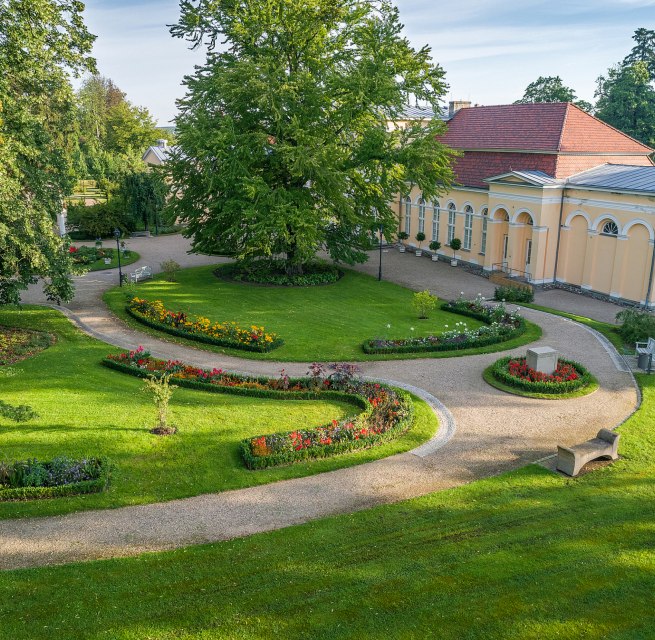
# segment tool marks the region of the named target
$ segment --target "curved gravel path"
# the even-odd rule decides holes
[[[621,369],[623,361],[588,328],[549,314],[526,310],[524,315],[544,328],[539,344],[551,346],[588,367],[600,381],[599,391],[582,398],[554,401],[533,400],[505,394],[485,384],[480,376],[483,369],[504,354],[493,354],[455,358],[360,363],[365,375],[416,387],[439,399],[451,411],[453,423],[425,448],[346,469],[256,487],[155,504],[42,518],[0,521],[0,567],[6,569],[128,555],[226,539],[293,525],[316,518],[355,511],[455,486],[535,462],[553,453],[557,443],[573,444],[593,436],[600,427],[612,428],[626,419],[635,408],[638,398],[631,373]],[[132,330],[110,315],[101,301],[101,293],[109,284],[106,271],[83,278],[83,287],[67,311],[89,333],[107,342],[130,349],[143,344],[157,357],[179,359],[205,367],[213,366],[250,373],[277,375],[282,366],[293,375],[306,373],[307,364],[245,360],[172,344]],[[217,259],[190,257],[185,263],[184,244],[177,236],[177,242],[143,241],[133,248],[142,254],[142,263],[155,264],[171,256],[184,266],[212,263]],[[441,292],[430,263],[413,257],[416,286]],[[475,295],[486,282],[472,275],[470,285],[458,274],[462,290]],[[24,302],[39,302],[39,290],[32,290]],[[386,277],[395,279],[387,270]]]

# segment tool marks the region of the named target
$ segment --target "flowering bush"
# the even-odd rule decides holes
[[[201,317],[192,317],[181,311],[175,312],[166,309],[161,301],[152,302],[134,296],[128,304],[127,310],[130,315],[139,321],[149,326],[172,334],[207,343],[234,348],[262,352],[267,352],[282,345],[283,341],[275,333],[267,333],[263,327],[253,325],[248,328],[243,328],[233,322],[213,322],[207,318]]]
[[[381,384],[359,380],[355,367],[341,363],[331,366],[331,374],[325,374],[325,368],[317,363],[311,365],[308,377],[291,378],[283,371],[279,378],[252,377],[226,372],[221,369],[202,369],[176,361],[167,361],[146,357],[136,358],[130,354],[137,352],[127,352],[116,355],[110,355],[102,362],[107,366],[142,377],[168,375],[180,386],[253,396],[304,399],[313,399],[327,397],[355,402],[363,411],[356,416],[332,421],[328,424],[313,428],[300,427],[292,431],[259,436],[244,440],[239,447],[247,468],[260,469],[310,458],[325,457],[375,445],[396,438],[410,428],[413,420],[413,404],[410,397],[403,392]]]
[[[471,317],[487,324],[476,329],[469,329],[465,321],[457,322],[453,328],[438,335],[397,339],[378,338],[364,342],[363,348],[366,353],[405,353],[427,351],[447,351],[481,347],[506,341],[521,335],[526,329],[525,322],[517,311],[508,312],[504,304],[494,305],[486,303],[484,297],[480,295],[469,301],[461,296],[457,300],[449,302],[441,306],[442,310]]]
[[[491,373],[494,378],[505,384],[530,392],[550,394],[560,394],[572,392],[590,384],[593,380],[591,374],[579,363],[562,359],[558,360],[557,367],[553,374],[546,374],[528,367],[525,357],[507,357],[499,360],[492,366]]]
[[[90,458],[75,460],[62,456],[47,462],[42,462],[35,459],[0,463],[0,500],[16,500],[34,498],[43,498],[72,495],[102,491],[106,488],[109,478],[110,465],[106,459]]]

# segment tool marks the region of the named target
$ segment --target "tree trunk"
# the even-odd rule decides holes
[[[285,268],[287,276],[295,276],[303,274],[303,265],[297,255],[296,244],[294,240],[289,246],[286,252],[287,256]]]

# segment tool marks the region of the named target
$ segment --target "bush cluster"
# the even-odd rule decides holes
[[[295,275],[287,274],[284,261],[279,260],[258,260],[250,262],[223,266],[214,273],[220,277],[228,277],[232,280],[272,286],[314,286],[335,283],[343,275],[341,271],[333,265],[323,261],[316,261],[303,265],[303,273]]]
[[[35,459],[0,463],[0,501],[56,497],[98,492],[102,491],[108,486],[110,466],[105,458],[90,458],[75,460],[63,456],[44,463]]]
[[[626,343],[631,344],[637,342],[644,342],[651,338],[655,338],[655,317],[651,312],[634,309],[625,309],[617,314],[616,320],[621,323],[618,332]]]
[[[503,286],[495,287],[494,299],[500,301],[518,303],[531,303],[534,299],[534,293],[532,289],[525,287]]]
[[[298,400],[326,398],[342,400],[357,406],[363,411],[356,416],[317,427],[264,435],[246,439],[240,445],[240,451],[245,464],[250,469],[262,469],[307,459],[327,457],[380,444],[402,435],[413,424],[414,406],[408,394],[381,384],[361,381],[355,377],[356,370],[351,365],[340,363],[331,366],[332,373],[326,376],[324,366],[314,362],[307,377],[291,378],[282,371],[279,379],[244,376],[223,371],[219,369],[205,370],[177,361],[165,361],[152,358],[141,348],[134,351],[109,356],[103,360],[103,365],[140,377],[168,375],[178,386],[217,392],[248,396]]]
[[[491,369],[492,376],[497,380],[507,385],[527,392],[558,395],[572,392],[582,388],[592,383],[593,378],[587,369],[577,362],[562,359],[558,359],[558,369],[569,372],[573,369],[578,376],[573,379],[567,379],[574,376],[567,375],[547,377],[549,379],[538,379],[542,377],[522,373],[525,358],[520,358],[509,356],[495,362]]]

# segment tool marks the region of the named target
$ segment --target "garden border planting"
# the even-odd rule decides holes
[[[284,341],[275,334],[267,334],[262,327],[252,326],[250,330],[244,329],[233,323],[216,323],[212,326],[209,320],[199,318],[194,322],[188,322],[186,313],[180,312],[173,312],[166,310],[161,302],[157,300],[152,303],[144,299],[134,297],[125,308],[126,312],[137,321],[153,329],[194,341],[219,346],[253,352],[266,353],[283,345]],[[220,328],[236,335],[249,335],[251,342],[241,342],[234,340],[220,338],[201,332],[200,326],[203,332]],[[170,324],[158,321],[137,310],[138,305],[170,320]],[[184,326],[189,327],[199,327],[195,330],[179,328]]]
[[[562,365],[572,367],[578,377],[572,380],[553,381],[549,380],[536,380],[532,381],[513,375],[508,371],[508,367],[511,362],[518,362],[526,360],[524,356],[508,356],[498,360],[487,369],[494,379],[511,388],[524,392],[554,396],[559,396],[577,392],[594,385],[597,381],[586,368],[577,362],[562,358],[558,358],[558,367]],[[539,376],[544,375],[536,372]],[[558,376],[547,376],[549,378]]]
[[[213,274],[218,278],[238,284],[245,284],[254,286],[275,287],[303,287],[324,286],[336,283],[344,276],[344,271],[335,266],[323,261],[318,261],[305,265],[305,273],[298,275],[289,275],[283,272],[282,267],[275,265],[275,260],[267,261],[262,260],[248,265],[240,265],[236,263],[229,263],[221,266],[214,270]]]
[[[53,486],[29,486],[5,488],[0,488],[0,502],[19,501],[79,495],[102,492],[106,490],[109,483],[111,468],[111,464],[108,458],[88,458],[98,466],[98,476],[93,479]]]
[[[295,400],[335,399],[351,403],[363,410],[359,415],[323,426],[246,438],[240,443],[240,451],[245,465],[253,471],[309,459],[329,457],[385,443],[402,435],[412,426],[414,419],[414,405],[408,393],[378,383],[357,381],[349,374],[343,375],[344,365],[335,365],[336,373],[327,378],[319,378],[321,365],[311,365],[318,368],[312,377],[290,378],[283,376],[278,380],[265,377],[253,377],[230,373],[215,369],[211,371],[190,366],[177,361],[165,361],[152,358],[142,347],[134,351],[108,356],[102,360],[102,364],[118,371],[142,378],[170,373],[176,385],[192,389],[256,397]]]
[[[527,329],[526,321],[516,312],[507,312],[503,303],[495,306],[484,303],[484,298],[480,296],[473,300],[460,299],[442,304],[440,308],[445,311],[479,320],[487,325],[472,332],[456,329],[438,335],[404,339],[377,339],[367,340],[362,347],[366,354],[407,353],[457,351],[474,348],[479,348],[502,343],[523,335]]]

